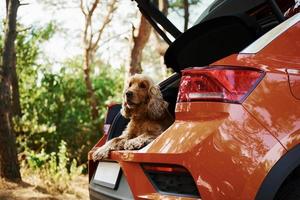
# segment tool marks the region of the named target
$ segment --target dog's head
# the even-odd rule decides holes
[[[131,118],[132,116],[145,117],[156,120],[161,118],[164,114],[168,105],[168,103],[163,100],[162,95],[158,87],[154,83],[152,79],[145,75],[137,74],[129,78],[128,83],[126,84],[123,96],[123,103],[121,113],[125,118]]]

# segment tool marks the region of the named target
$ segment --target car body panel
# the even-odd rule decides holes
[[[265,46],[261,51],[256,54],[243,54],[233,55],[216,62],[212,65],[232,65],[252,67],[262,69],[267,72],[266,76],[261,83],[244,103],[245,108],[273,134],[285,147],[288,150],[292,148],[300,143],[300,102],[298,98],[300,89],[300,76],[299,72],[300,66],[300,59],[299,55],[300,49],[299,37],[300,33],[300,22],[298,22],[292,26],[285,32],[281,34],[270,43]]]
[[[192,175],[199,189],[202,199],[253,199],[265,175],[270,168],[285,152],[285,150],[272,135],[251,116],[242,106],[237,104],[211,103],[180,103],[176,109],[176,122],[152,143],[143,149],[136,151],[122,151],[112,152],[111,158],[119,162],[135,197],[147,195],[155,193],[155,189],[147,179],[139,163],[164,163],[180,165],[186,168]],[[246,187],[247,181],[251,182],[251,187]],[[224,174],[224,169],[229,172]],[[134,171],[135,176],[130,175]],[[189,116],[197,116],[192,118]]]
[[[294,145],[299,144],[300,134],[300,101],[294,98],[291,93],[289,86],[287,74],[268,73],[264,79],[249,98],[248,98],[244,104],[245,108],[272,133],[283,144],[287,150],[291,149]],[[291,142],[294,140],[298,140],[298,142]]]
[[[299,25],[297,25],[297,23],[300,19],[300,13],[296,15],[287,20],[280,24],[264,35],[250,45],[242,51],[241,52],[242,54],[247,53],[252,53],[252,54],[260,52],[261,53],[267,53],[265,52],[260,51],[265,47],[276,38],[276,42],[271,44],[271,49],[267,49],[273,54],[277,52],[275,51],[280,51],[278,52],[282,53],[282,49],[281,48],[277,49],[275,45],[280,45],[284,42],[285,43],[290,43],[294,41],[295,41],[296,37],[298,31],[296,30]],[[283,34],[281,33],[288,34],[288,37],[284,36],[282,36],[278,38],[279,35]],[[291,53],[295,55],[294,53],[295,49],[290,52],[285,52],[285,54],[287,53]],[[297,26],[295,28],[289,29],[293,26]],[[282,55],[280,54],[276,53],[278,54],[276,55]],[[285,41],[280,41],[280,40],[284,40]]]

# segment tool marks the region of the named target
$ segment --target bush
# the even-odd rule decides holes
[[[82,57],[78,56],[67,60],[59,66],[50,62],[41,50],[41,45],[50,39],[55,33],[56,26],[53,22],[44,27],[28,29],[19,33],[16,41],[17,57],[17,71],[19,78],[19,83],[20,99],[22,111],[22,116],[13,118],[17,135],[18,148],[19,153],[25,151],[25,146],[36,152],[40,152],[42,148],[46,154],[59,151],[58,147],[59,141],[64,140],[68,145],[67,152],[81,164],[87,162],[87,153],[100,137],[101,129],[99,125],[103,124],[107,102],[111,100],[120,100],[123,83],[123,77],[124,71],[115,69],[97,60],[93,67],[94,72],[91,74],[97,74],[92,77],[93,84],[99,104],[100,116],[97,122],[93,122],[90,115],[90,108],[87,101],[86,91],[83,74],[82,65]],[[53,73],[53,68],[60,69],[59,72]]]
[[[71,161],[67,152],[66,142],[62,140],[60,143],[58,152],[53,152],[49,154],[45,153],[44,149],[37,153],[37,152],[30,150],[23,153],[27,156],[21,163],[21,171],[24,176],[36,176],[40,180],[42,180],[42,185],[46,186],[47,190],[52,193],[58,192],[62,193],[65,192],[73,192],[69,186],[71,181],[81,174],[84,166],[78,166],[76,160],[74,159]]]
[[[121,72],[117,70],[103,70],[99,76],[95,77],[93,81],[96,94],[98,98],[100,114],[98,123],[94,123],[91,118],[89,104],[87,103],[85,85],[82,76],[75,73],[69,74],[70,72],[62,69],[60,74],[56,74],[49,72],[43,72],[43,77],[38,85],[32,86],[30,91],[21,94],[21,102],[24,113],[22,118],[16,119],[16,131],[23,133],[18,136],[17,140],[21,147],[19,150],[22,152],[26,146],[35,151],[37,151],[43,148],[46,153],[54,152],[58,152],[58,145],[59,141],[64,140],[68,145],[68,151],[80,164],[87,162],[87,153],[101,136],[99,133],[102,127],[96,127],[95,124],[103,124],[106,111],[106,105],[108,101],[119,98],[115,95],[121,96],[123,81],[120,77]]]
[[[66,161],[69,170],[73,169],[71,163],[77,161],[80,165],[86,163],[88,152],[101,136],[101,127],[99,127],[103,122],[106,111],[106,104],[110,101],[120,101],[122,91],[124,70],[120,69],[116,69],[96,59],[92,67],[92,81],[99,104],[100,117],[96,122],[92,121],[90,114],[90,107],[87,101],[87,97],[82,68],[82,57],[78,56],[69,59],[59,65],[56,63],[51,63],[42,51],[41,45],[51,39],[57,28],[53,22],[43,27],[34,27],[23,31],[18,34],[16,42],[17,64],[17,72],[19,79],[19,87],[22,116],[14,118],[14,128],[17,134],[18,152],[25,152],[28,159],[23,165],[31,170],[40,168],[53,169],[54,163],[52,168],[47,166],[50,161],[58,160],[62,163],[63,157],[58,153],[62,151],[61,141],[65,141],[65,153],[72,162]],[[0,36],[0,45],[3,39]],[[60,164],[56,165],[59,169]]]

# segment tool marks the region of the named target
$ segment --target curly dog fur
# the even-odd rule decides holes
[[[168,103],[164,101],[161,93],[157,85],[155,85],[152,79],[145,75],[137,74],[130,78],[124,91],[121,113],[124,117],[130,119],[130,121],[125,129],[120,136],[109,141],[101,147],[95,150],[92,156],[94,160],[100,160],[108,157],[111,150],[130,150],[139,149],[148,144],[161,134],[164,130],[170,126],[173,121],[172,117],[168,111]]]

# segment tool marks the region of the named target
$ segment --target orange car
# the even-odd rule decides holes
[[[300,198],[300,13],[286,19],[283,13],[294,5],[294,1],[260,1],[248,0],[240,1],[218,0],[210,4],[193,27],[182,33],[156,9],[150,1],[136,0],[141,11],[162,36],[170,45],[165,56],[165,64],[177,72],[159,85],[163,95],[170,105],[170,111],[174,113],[176,121],[155,140],[144,148],[134,151],[113,151],[109,160],[96,162],[91,159],[92,149],[89,155],[89,190],[91,199],[168,199],[237,200],[295,200]],[[112,105],[108,110],[104,136],[94,147],[99,147],[107,141],[121,133],[127,122],[119,113],[120,105]],[[177,39],[173,42],[169,39],[170,35]]]

